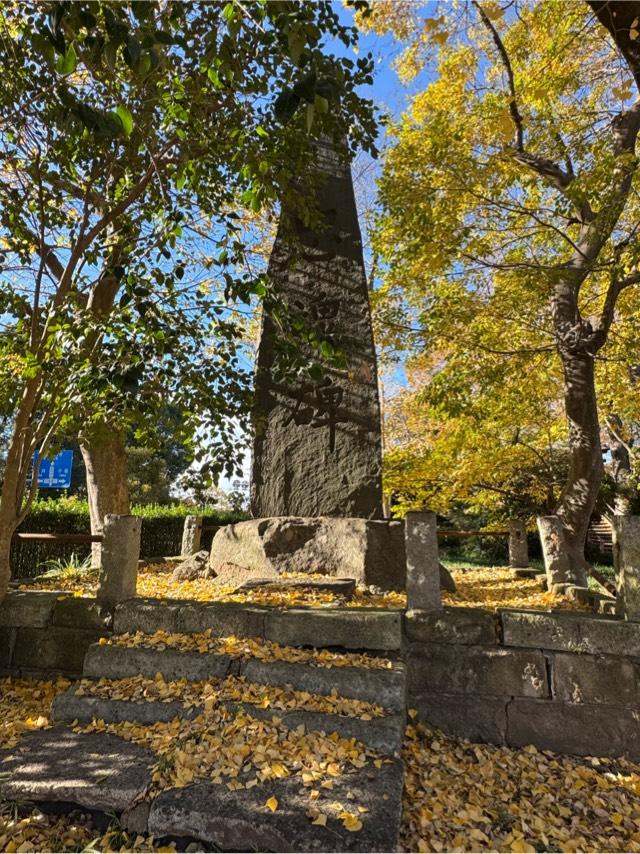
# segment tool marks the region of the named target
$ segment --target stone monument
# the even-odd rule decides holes
[[[362,583],[388,589],[404,590],[406,572],[403,522],[383,520],[381,477],[381,427],[376,360],[360,232],[350,169],[331,145],[318,145],[319,186],[316,194],[321,223],[309,229],[283,212],[268,269],[275,291],[290,317],[342,355],[339,366],[310,347],[306,354],[323,366],[322,375],[317,381],[277,381],[278,327],[265,310],[256,366],[253,462],[251,492],[252,520],[220,528],[213,541],[208,572],[221,585],[238,586],[253,578],[272,579],[288,573],[348,577]]]
[[[277,383],[272,372],[278,331],[271,317],[265,312],[257,356],[251,505],[252,515],[257,518],[280,516],[382,518],[381,461],[381,429],[376,360],[361,239],[350,168],[327,142],[318,144],[318,168],[322,179],[317,198],[323,226],[310,229],[283,213],[268,269],[276,292],[291,315],[346,356],[346,365],[340,369],[324,360],[324,377],[315,381]],[[319,355],[309,349],[309,353],[314,359]]]

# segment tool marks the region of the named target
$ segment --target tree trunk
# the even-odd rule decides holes
[[[565,406],[569,427],[570,468],[567,480],[556,512],[562,523],[564,536],[569,553],[571,568],[569,582],[586,587],[588,565],[584,556],[584,550],[588,526],[594,509],[604,472],[595,387],[593,356],[583,352],[561,351],[564,375]]]
[[[80,445],[85,466],[88,498],[92,534],[102,534],[105,514],[114,514],[125,515],[129,513],[129,501],[127,477],[127,458],[122,433],[116,428],[105,426],[105,430],[94,436],[81,438]],[[92,548],[92,564],[95,568],[100,565],[101,553],[101,543],[93,543]]]

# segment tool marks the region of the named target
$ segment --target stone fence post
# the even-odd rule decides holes
[[[203,516],[189,515],[185,516],[181,549],[181,556],[189,556],[200,551],[201,538],[203,521]]]
[[[509,554],[509,566],[512,568],[527,568],[529,564],[527,533],[526,524],[521,520],[517,519],[509,520],[509,538],[508,542]]]
[[[135,596],[141,537],[141,518],[128,515],[107,514],[104,519],[101,565],[97,598],[104,605],[112,607],[122,600]]]
[[[556,516],[537,517],[537,523],[542,549],[548,589],[553,592],[559,592],[558,588],[554,589],[554,585],[567,585],[571,583],[571,568],[567,550],[561,520]]]
[[[405,525],[406,575],[407,610],[420,610],[431,611],[441,609],[440,577],[436,515],[430,512],[411,512],[406,513]]]
[[[617,577],[616,582],[616,613],[628,620],[635,621],[640,621],[640,516],[613,516],[613,549],[614,565]]]

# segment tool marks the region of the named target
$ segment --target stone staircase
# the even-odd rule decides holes
[[[349,851],[394,850],[398,841],[404,772],[400,755],[405,725],[405,668],[400,659],[401,611],[374,609],[285,609],[242,605],[133,599],[119,605],[114,616],[114,637],[91,646],[84,661],[83,679],[55,699],[52,711],[55,728],[23,737],[29,756],[22,755],[11,775],[9,792],[39,800],[66,800],[86,807],[98,803],[121,814],[122,824],[135,832],[148,831],[158,837],[192,838],[219,850],[288,850]],[[295,772],[245,788],[242,773],[238,789],[198,778],[185,787],[153,792],[152,779],[158,756],[111,733],[76,731],[92,721],[153,725],[159,722],[190,721],[214,708],[224,722],[239,714],[247,726],[277,726],[279,741],[303,732],[336,741],[336,755],[362,750],[362,760],[352,766],[345,762],[325,790]],[[123,688],[132,678],[141,689],[133,700]],[[277,801],[276,811],[264,806],[269,797]],[[277,708],[278,697],[287,697],[285,708]],[[71,751],[76,759],[67,768]],[[158,696],[159,683],[165,696]]]

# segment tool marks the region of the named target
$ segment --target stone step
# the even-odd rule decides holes
[[[151,633],[161,629],[171,633],[197,633],[209,630],[216,636],[256,637],[274,641],[288,646],[339,647],[350,650],[400,651],[402,645],[401,610],[372,608],[284,608],[247,605],[242,603],[222,602],[203,603],[175,600],[170,601],[136,597],[118,605],[115,612],[113,629],[115,634],[133,633],[140,631]]]
[[[280,687],[289,687],[314,694],[329,695],[334,689],[339,696],[375,703],[394,712],[403,712],[405,708],[405,668],[403,663],[394,662],[391,668],[356,666],[318,666],[308,662],[279,660],[263,660],[252,657],[234,657],[230,655],[173,649],[111,644],[94,644],[89,649],[85,658],[83,676],[87,678],[121,679],[136,676],[154,677],[159,671],[167,682],[182,679],[194,682],[208,679],[212,677],[243,676],[249,682]]]
[[[204,779],[187,786],[156,791],[152,785],[152,774],[158,758],[149,750],[106,732],[76,733],[66,725],[57,725],[50,729],[25,732],[16,748],[0,750],[3,796],[8,799],[63,805],[64,810],[76,806],[118,815],[123,828],[133,833],[150,832],[158,840],[168,837],[197,840],[206,850],[239,851],[290,851],[349,852],[392,851],[397,849],[402,806],[403,766],[399,759],[380,762],[378,767],[369,761],[363,768],[349,767],[333,779],[332,790],[318,789],[318,798],[312,800],[310,787],[304,787],[299,776],[268,780],[248,789],[231,790],[225,785],[215,785]],[[339,806],[361,817],[362,827],[356,832],[349,831],[340,817]],[[327,815],[326,825],[313,824],[313,810]],[[278,804],[274,812],[268,807],[267,801]]]
[[[366,720],[357,717],[303,709],[293,709],[261,708],[252,703],[223,700],[216,705],[232,712],[241,711],[254,717],[267,720],[277,717],[286,729],[295,729],[303,724],[307,731],[316,730],[330,734],[335,732],[343,738],[358,740],[372,748],[388,755],[400,755],[406,721],[404,713],[399,712]],[[187,708],[179,701],[164,702],[152,700],[141,702],[84,695],[78,696],[74,687],[56,696],[52,708],[52,718],[57,721],[89,723],[93,720],[102,720],[106,723],[116,723],[127,721],[148,725],[161,721],[168,722],[177,718],[192,719],[204,713],[204,704],[199,704]]]

